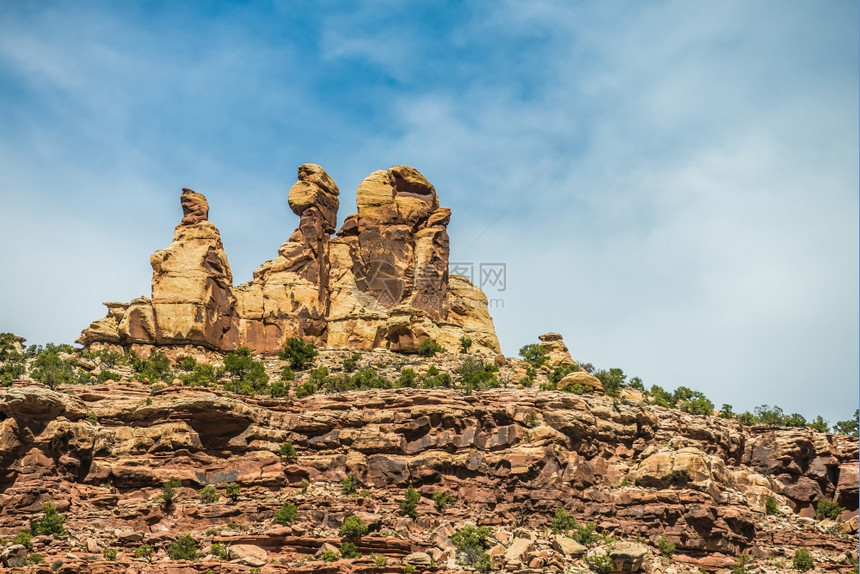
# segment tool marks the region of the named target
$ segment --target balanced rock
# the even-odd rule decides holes
[[[383,347],[396,351],[412,351],[429,338],[450,349],[458,348],[460,337],[470,337],[474,349],[493,358],[500,350],[485,295],[464,277],[448,274],[450,209],[440,207],[436,190],[419,171],[404,165],[374,172],[359,185],[356,198],[359,213],[347,216],[335,237],[340,189],[321,166],[303,163],[288,196],[289,207],[300,219],[298,227],[278,251],[277,257],[256,268],[251,282],[235,287],[218,230],[208,219],[209,207],[204,195],[184,188],[180,201],[184,213],[170,246],[153,254],[152,298],[141,297],[129,303],[106,303],[108,314],[85,329],[78,341],[86,346],[95,344],[196,345],[222,352],[245,346],[258,353],[274,353],[282,349],[288,339],[296,337],[318,345],[368,350]]]
[[[552,367],[565,366],[575,366],[576,364],[572,358],[568,349],[564,343],[560,334],[556,333],[547,333],[537,337],[541,342],[540,344],[547,356],[547,364]]]

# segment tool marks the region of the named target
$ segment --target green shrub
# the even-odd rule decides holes
[[[828,518],[834,520],[838,520],[840,516],[844,511],[845,509],[834,502],[822,498],[816,505],[816,516],[820,519]]]
[[[67,518],[58,513],[54,504],[50,503],[45,503],[42,508],[43,513],[41,518],[31,521],[30,530],[33,535],[50,535],[56,538],[65,535],[65,530],[63,524]]]
[[[339,552],[329,549],[325,549],[321,555],[321,559],[326,562],[333,562],[339,560]]]
[[[462,563],[470,566],[478,564],[485,550],[489,546],[490,528],[485,526],[479,527],[468,525],[453,534],[450,539],[458,551],[458,560]]]
[[[117,558],[118,554],[118,549],[111,547],[105,547],[103,550],[103,555],[104,559],[109,561],[113,561]]]
[[[800,571],[809,571],[814,565],[812,557],[806,549],[800,548],[795,551],[793,559],[793,567]]]
[[[477,571],[483,573],[481,574],[487,573],[492,571],[492,561],[490,557],[486,552],[482,552],[474,566]]]
[[[210,554],[221,560],[228,560],[229,554],[225,546],[220,543],[216,542],[211,544],[210,550]]]
[[[735,414],[731,405],[729,404],[723,404],[720,410],[719,418],[730,419],[734,418]]]
[[[676,549],[676,545],[667,539],[663,536],[661,536],[658,541],[657,544],[659,552],[666,558],[671,559]]]
[[[597,542],[602,539],[601,535],[596,532],[596,526],[594,522],[588,522],[584,525],[580,526],[576,526],[571,534],[571,538],[572,538],[584,546],[588,546]]]
[[[536,413],[533,411],[526,416],[525,421],[526,426],[530,428],[534,428],[540,425],[540,420]]]
[[[152,352],[148,359],[144,359],[140,357],[133,351],[128,352],[128,359],[134,371],[139,374],[141,379],[145,379],[151,382],[166,381],[170,380],[170,361],[163,352],[157,350]]]
[[[417,376],[415,371],[411,368],[402,368],[399,376],[395,383],[395,388],[412,388],[416,386],[416,382]]]
[[[340,529],[341,536],[350,539],[355,540],[359,539],[368,532],[368,527],[361,518],[355,515],[349,515],[344,521]]]
[[[693,414],[713,416],[714,410],[714,404],[702,394],[698,393],[700,396],[682,402],[677,406],[681,411]]]
[[[225,493],[228,498],[234,503],[238,500],[240,493],[240,486],[236,483],[228,483],[226,486]]]
[[[291,338],[286,341],[284,351],[279,354],[279,358],[289,362],[289,366],[295,370],[302,370],[314,361],[318,354],[313,344],[307,343],[300,339],[296,338]]]
[[[349,373],[354,372],[357,368],[358,362],[361,357],[361,353],[352,353],[350,356],[342,361],[342,364],[344,371]]]
[[[32,549],[32,545],[31,541],[33,536],[32,532],[28,530],[22,530],[12,539],[12,544],[16,544],[21,545],[28,549]]]
[[[97,382],[103,383],[109,381],[119,381],[121,378],[121,374],[113,371],[107,370],[102,370],[97,377]]]
[[[28,560],[29,564],[35,565],[44,563],[44,555],[35,553],[28,556]]]
[[[343,541],[340,548],[340,553],[343,558],[348,559],[352,559],[361,558],[362,556],[357,547],[354,543],[347,541]]]
[[[538,368],[542,366],[546,361],[548,357],[542,345],[538,344],[529,344],[520,348],[519,354],[526,362],[530,363],[533,367]]]
[[[287,525],[293,523],[298,517],[297,506],[289,502],[285,502],[276,513],[273,521],[282,525]]]
[[[754,558],[748,555],[742,555],[737,557],[736,562],[731,571],[732,574],[748,574],[747,565],[751,564],[754,560]]]
[[[200,497],[203,502],[208,503],[215,503],[219,501],[219,495],[215,487],[211,485],[207,485],[201,489],[200,493]]]
[[[149,560],[152,556],[154,552],[153,546],[147,544],[143,544],[134,551],[134,557],[141,558]]]
[[[63,560],[57,559],[51,565],[51,569],[52,571],[56,571],[60,569],[60,566],[61,568],[63,564]]]
[[[355,493],[357,489],[358,484],[358,480],[356,476],[351,474],[344,478],[341,482],[341,494],[347,495]]]
[[[177,365],[179,369],[185,372],[189,372],[193,371],[195,366],[198,364],[195,358],[190,356],[186,356],[181,359]]]
[[[429,339],[425,339],[418,347],[416,351],[418,355],[425,357],[430,357],[434,356],[438,353],[444,353],[445,349],[440,345]]]
[[[446,494],[440,491],[438,491],[433,494],[432,499],[433,499],[435,508],[440,511],[442,510],[456,501],[456,497]]]
[[[186,533],[178,538],[167,547],[166,551],[169,557],[173,560],[195,560],[198,554],[197,549],[197,544],[190,534]]]
[[[858,435],[858,427],[860,427],[860,409],[855,410],[854,418],[847,420],[838,422],[834,425],[833,429],[835,433],[840,434],[857,437]]]
[[[267,386],[269,379],[262,361],[256,360],[248,347],[241,347],[234,352],[227,353],[224,358],[224,370],[231,377],[231,381],[224,385],[225,390],[247,395],[252,395],[256,392],[262,390]]]
[[[404,566],[404,573],[406,574],[410,574],[415,572],[415,567],[411,565],[408,564]]]
[[[415,490],[410,484],[405,493],[404,499],[398,503],[402,512],[413,519],[417,519],[418,515],[416,508],[421,497],[417,490]]]
[[[37,381],[46,385],[53,390],[58,386],[72,384],[77,380],[76,373],[76,368],[74,360],[67,360],[61,357],[60,353],[70,353],[74,350],[66,345],[57,346],[49,343],[37,355],[31,369],[30,376]]]
[[[208,364],[195,364],[189,373],[180,374],[178,378],[182,381],[182,384],[188,386],[211,386],[218,380],[219,374],[213,366]]]
[[[287,460],[297,460],[297,452],[293,445],[289,440],[280,446],[279,454],[283,458]]]
[[[170,479],[162,484],[162,492],[161,497],[165,505],[169,506],[173,504],[176,494],[176,488],[182,485],[178,479],[171,477]]]
[[[375,566],[378,567],[382,567],[387,566],[388,562],[387,557],[375,554],[372,554],[371,557]]]
[[[827,433],[829,428],[827,421],[823,419],[822,415],[818,415],[811,423],[807,423],[807,427],[823,433]]]
[[[421,387],[426,389],[439,387],[450,388],[452,385],[452,380],[449,373],[441,373],[435,366],[431,366],[424,375],[422,375]]]
[[[315,394],[320,389],[311,381],[307,381],[295,387],[295,398],[303,398]]]
[[[557,509],[551,523],[551,528],[554,533],[559,534],[566,534],[577,526],[576,519],[572,516],[564,509]]]
[[[778,508],[775,498],[769,495],[766,500],[765,506],[766,514],[769,515],[778,515]]]
[[[608,371],[604,370],[600,370],[594,373],[594,376],[600,380],[607,395],[612,397],[616,397],[620,396],[620,389],[625,386],[626,376],[621,368],[610,368]]]
[[[548,376],[548,381],[553,384],[558,384],[566,375],[579,370],[579,368],[575,365],[563,365],[552,368],[553,369]]]
[[[467,354],[473,343],[470,337],[462,336],[459,340],[460,345],[461,353]]]
[[[486,365],[480,360],[470,356],[463,363],[458,370],[461,380],[460,388],[468,393],[477,390],[484,390],[492,388],[498,388],[499,384],[498,380],[495,374],[499,369],[493,365]]]
[[[269,395],[273,398],[282,398],[288,396],[289,392],[289,385],[284,383],[285,382],[277,381],[268,386],[267,391]]]
[[[607,553],[596,553],[591,555],[586,555],[585,560],[586,564],[595,572],[599,574],[607,574],[612,571],[613,562],[610,555]]]

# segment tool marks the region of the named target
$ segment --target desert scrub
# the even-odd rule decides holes
[[[149,544],[143,544],[134,551],[134,558],[142,558],[148,560],[152,557],[154,550],[153,546]]]
[[[179,480],[173,477],[172,477],[162,484],[162,494],[160,495],[163,502],[168,507],[172,505],[176,496],[176,488],[182,485]]]
[[[293,461],[297,459],[297,452],[295,448],[291,442],[287,441],[280,446],[279,453],[282,459]]]
[[[229,380],[224,383],[224,390],[252,396],[257,392],[265,390],[268,384],[269,377],[262,362],[256,359],[248,347],[241,347],[235,351],[226,354],[224,358],[224,370],[229,376]]]
[[[166,551],[169,557],[173,560],[192,560],[196,559],[198,554],[197,549],[197,544],[190,534],[186,533],[178,538],[167,547]]]
[[[484,364],[481,360],[468,356],[457,371],[461,378],[460,389],[467,393],[477,390],[485,390],[499,387],[499,382],[495,374],[499,369],[494,365]]]
[[[485,549],[489,547],[490,528],[485,526],[479,527],[468,525],[463,528],[455,532],[451,537],[451,541],[457,549],[458,562],[468,566],[474,566],[478,564],[486,554]]]
[[[569,514],[565,509],[557,509],[555,513],[550,526],[553,532],[557,534],[566,534],[571,530],[576,527],[577,523],[574,517]]]
[[[118,553],[118,549],[113,547],[107,547],[103,549],[103,558],[108,561],[113,561],[117,559]]]
[[[548,357],[543,347],[539,344],[529,344],[520,348],[519,355],[534,368],[540,368],[546,361]]]
[[[340,554],[342,558],[349,559],[355,559],[363,557],[354,543],[348,541],[344,541],[341,545],[340,550]]]
[[[220,498],[217,491],[215,487],[211,485],[206,485],[200,492],[200,499],[205,503],[216,503]]]
[[[350,474],[345,478],[341,482],[341,493],[345,495],[349,495],[355,493],[358,485],[358,478],[354,475]]]
[[[276,513],[273,521],[282,525],[287,525],[292,523],[298,518],[298,513],[296,505],[289,502],[285,502]]]
[[[840,516],[845,509],[834,502],[822,498],[816,505],[816,516],[820,519],[828,518],[834,520],[838,520]]]
[[[33,536],[42,535],[50,535],[56,538],[63,536],[66,534],[63,524],[66,520],[65,516],[58,513],[54,504],[50,503],[45,503],[42,508],[43,514],[41,518],[31,521],[30,527],[30,531]]]
[[[418,355],[425,357],[431,357],[438,353],[444,353],[445,349],[440,345],[430,339],[426,339],[419,345],[416,351]]]
[[[403,513],[413,519],[417,519],[418,515],[416,508],[421,497],[417,490],[414,489],[412,485],[409,485],[404,495],[404,499],[399,502],[399,507]]]
[[[352,540],[357,540],[359,539],[368,532],[368,528],[364,521],[359,517],[355,515],[349,515],[344,521],[340,529],[340,535],[345,538]]]
[[[240,486],[236,483],[228,483],[225,488],[225,493],[228,498],[233,502],[237,502],[240,494]]]
[[[326,562],[336,562],[339,558],[339,554],[336,550],[326,549],[321,553],[321,559]]]
[[[660,554],[667,558],[671,559],[676,549],[676,545],[667,539],[663,536],[661,536],[657,543]]]
[[[438,491],[433,494],[432,498],[434,503],[435,508],[440,511],[442,510],[456,501],[456,497],[446,494],[440,491]]]
[[[769,495],[766,500],[765,506],[766,514],[769,515],[774,515],[778,514],[778,508],[775,498]]]
[[[280,359],[288,362],[291,369],[298,370],[302,370],[314,361],[318,354],[313,344],[307,343],[300,339],[296,338],[291,338],[286,341],[285,349],[279,355]]]
[[[210,554],[215,557],[221,560],[227,560],[228,556],[228,552],[225,546],[220,543],[216,542],[211,544],[210,550]]]
[[[795,552],[792,563],[794,568],[800,571],[809,571],[814,565],[812,557],[807,550],[803,548],[798,548]]]

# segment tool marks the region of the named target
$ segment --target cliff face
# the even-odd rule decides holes
[[[413,351],[427,338],[454,349],[462,336],[471,338],[475,348],[498,354],[499,346],[484,294],[463,277],[448,275],[449,242],[446,228],[452,212],[440,206],[434,187],[416,170],[402,165],[372,173],[360,185],[357,192],[358,213],[348,216],[334,237],[340,190],[327,173],[318,165],[306,164],[299,167],[298,180],[289,192],[289,206],[300,218],[299,227],[279,249],[277,257],[258,267],[251,282],[235,288],[217,228],[208,219],[208,204],[202,195],[185,188],[181,198],[183,216],[169,247],[153,254],[152,299],[140,298],[128,304],[107,303],[108,315],[82,332],[79,342],[87,346],[98,344],[198,345],[225,352],[244,345],[261,354],[281,351],[287,339],[298,337],[322,346],[360,349],[387,348],[397,351]]]
[[[796,548],[810,550],[817,571],[848,571],[856,549],[858,487],[856,438],[828,435],[808,429],[745,428],[735,421],[692,415],[631,400],[522,389],[465,393],[446,389],[398,389],[279,399],[237,398],[215,390],[174,387],[153,390],[147,385],[129,383],[67,388],[68,394],[22,384],[0,393],[0,536],[10,538],[28,525],[45,502],[54,502],[67,517],[65,538],[36,537],[34,550],[62,559],[69,571],[116,572],[246,572],[249,565],[264,566],[263,572],[399,572],[403,561],[434,563],[438,572],[460,569],[452,534],[469,522],[490,527],[488,550],[494,568],[511,571],[584,572],[587,556],[610,552],[617,571],[676,572],[718,571],[733,564],[740,553],[756,555],[759,572],[785,572]],[[249,545],[262,561],[219,563],[211,556],[195,563],[168,561],[164,551],[172,539],[191,532],[204,555],[215,541],[240,550]],[[341,545],[338,529],[349,514],[362,516],[371,531],[356,544],[366,558],[329,564],[314,558],[326,544]],[[608,531],[617,540],[584,546],[546,530],[558,508]],[[847,509],[838,521],[816,521],[811,505],[821,499],[834,500]],[[409,484],[418,490],[417,518],[406,517],[398,504]],[[159,498],[162,484],[173,476],[182,482],[175,504],[167,508]],[[297,505],[299,518],[285,527],[272,522],[276,512],[287,500]],[[155,547],[154,563],[131,559],[133,551],[145,542]],[[202,486],[213,485],[221,495],[220,502],[204,503],[198,496]],[[661,536],[677,545],[672,560],[661,557],[656,546]],[[100,560],[103,547],[119,548],[119,564]],[[227,482],[242,486],[236,503],[223,498]],[[289,440],[298,452],[294,460],[278,456],[279,447]],[[438,492],[454,497],[446,508],[435,507],[431,497]],[[342,492],[341,480],[353,475],[359,495]],[[373,566],[369,553],[387,557],[389,567]],[[378,351],[361,360],[373,365],[387,358]],[[765,514],[768,496],[777,503],[777,515]]]

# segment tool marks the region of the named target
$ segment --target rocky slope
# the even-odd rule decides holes
[[[0,392],[0,537],[10,540],[39,516],[48,501],[66,516],[66,537],[35,536],[31,551],[45,556],[45,565],[21,567],[20,571],[164,573],[231,572],[403,572],[408,562],[421,572],[455,572],[464,568],[451,537],[468,523],[490,527],[487,551],[493,570],[513,572],[589,572],[606,552],[613,572],[728,572],[742,553],[756,558],[746,572],[790,572],[794,552],[801,547],[811,552],[815,571],[850,572],[856,553],[858,490],[858,439],[802,429],[742,427],[738,422],[655,407],[628,395],[618,398],[521,388],[502,388],[468,394],[455,389],[392,389],[280,398],[235,396],[212,388],[150,385],[136,381],[129,370],[122,381],[93,386],[71,386],[52,390],[25,379]],[[431,365],[452,372],[464,359],[453,353],[427,360],[380,350],[362,355],[359,364],[396,372],[406,365],[423,374]],[[353,513],[364,519],[371,531],[356,542],[363,558],[324,562],[320,550],[341,547],[340,526]],[[549,530],[556,510],[565,509],[583,525],[589,521],[615,541],[593,535],[585,546]],[[165,548],[183,533],[191,533],[203,557],[195,561],[169,560]],[[816,520],[813,504],[822,499],[835,501],[847,510],[836,520]],[[422,495],[413,520],[398,505],[410,484]],[[287,500],[298,506],[297,520],[284,526],[273,522],[277,511]],[[350,352],[324,350],[316,362],[336,371]],[[163,483],[174,476],[181,482],[174,504],[166,506],[161,498]],[[202,502],[199,491],[208,484],[219,490],[219,502]],[[503,381],[513,379],[521,367],[511,360],[498,374]],[[438,491],[453,498],[448,507],[436,509],[431,498]],[[237,483],[242,489],[235,503],[224,496],[227,483]],[[214,542],[231,549],[229,561],[211,555]],[[671,559],[660,555],[661,537],[677,547]],[[150,560],[133,557],[143,543],[155,548]],[[6,562],[28,552],[5,543]],[[295,459],[280,456],[280,446],[289,441],[297,451]],[[355,493],[342,493],[342,481],[351,475],[356,481]],[[104,559],[104,548],[119,549],[115,561]],[[266,369],[276,374],[283,365],[269,358]],[[776,515],[765,512],[768,496],[777,503]]]
[[[334,238],[340,192],[336,184],[320,166],[304,163],[289,194],[289,206],[300,219],[298,228],[279,249],[277,257],[260,265],[251,282],[233,288],[230,268],[217,228],[208,218],[209,206],[204,196],[186,188],[181,195],[182,217],[169,247],[152,254],[152,295],[124,303],[105,303],[109,314],[82,332],[79,342],[95,349],[99,344],[200,345],[218,351],[232,351],[243,345],[260,354],[281,351],[287,339],[297,337],[319,345],[367,350],[377,348],[411,351],[428,338],[454,349],[461,337],[469,337],[475,346],[496,354],[500,347],[487,308],[487,297],[464,277],[448,274],[449,241],[446,229],[451,217],[451,210],[441,207],[434,187],[414,167],[398,166],[372,173],[359,185],[356,197],[358,213],[347,216]]]

